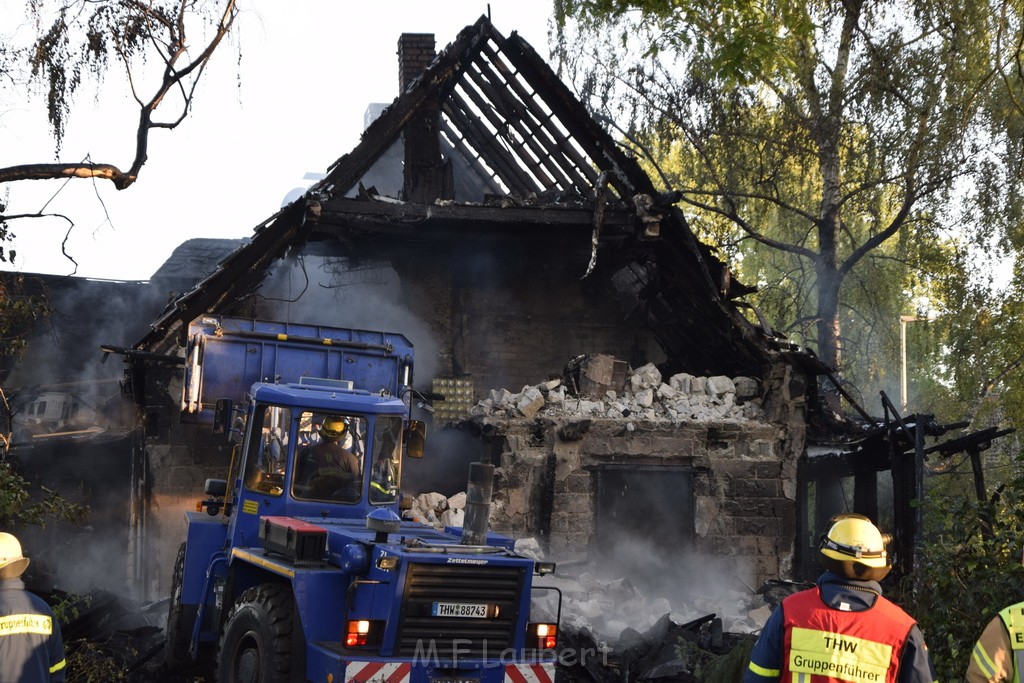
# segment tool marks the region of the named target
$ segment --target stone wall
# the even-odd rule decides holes
[[[729,567],[747,584],[755,587],[767,579],[792,576],[795,535],[796,462],[803,448],[802,395],[788,395],[790,371],[781,367],[770,372],[764,386],[781,395],[765,397],[763,414],[757,419],[735,418],[688,420],[589,417],[567,414],[548,416],[541,412],[535,418],[487,416],[488,429],[502,445],[491,518],[492,528],[515,537],[539,537],[556,559],[579,558],[597,553],[595,529],[600,512],[594,488],[596,471],[612,465],[617,471],[686,472],[693,487],[662,520],[653,516],[645,528],[653,544],[666,538],[664,523],[678,524],[680,516],[692,524],[692,544],[685,552],[715,558],[730,557]],[[550,503],[550,519],[544,519],[546,501]]]
[[[145,566],[141,571],[146,594],[153,599],[169,594],[172,570],[179,545],[186,539],[185,512],[195,510],[196,502],[205,498],[204,485],[207,478],[227,479],[231,454],[231,445],[224,436],[214,436],[210,425],[195,425],[176,422],[177,414],[166,414],[161,417],[168,421],[169,434],[159,439],[150,439],[146,447],[149,468],[148,485],[150,491],[145,523]]]

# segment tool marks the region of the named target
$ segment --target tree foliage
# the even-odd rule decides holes
[[[963,680],[974,644],[987,622],[1003,608],[1022,599],[1021,588],[1024,570],[1021,564],[1022,540],[1024,536],[1024,480],[1018,476],[1010,479],[990,501],[978,502],[956,490],[965,484],[953,478],[936,483],[925,503],[924,518],[928,521],[927,540],[923,545],[914,575],[906,579],[897,598],[918,621],[926,637],[939,680]],[[993,519],[992,532],[987,532],[981,519]]]
[[[149,134],[155,129],[175,129],[188,114],[204,69],[233,25],[237,12],[235,0],[222,0],[212,3],[195,0],[76,0],[66,3],[32,0],[27,3],[27,19],[35,29],[30,40],[20,41],[20,33],[0,34],[0,94],[6,88],[26,88],[43,98],[58,157],[68,120],[78,100],[76,95],[86,79],[102,85],[111,67],[122,69],[138,110],[138,127],[129,134],[135,137],[135,155],[126,169],[112,163],[84,161],[69,163],[37,163],[0,167],[0,183],[34,179],[97,178],[110,180],[117,189],[124,189],[134,184],[148,156]]]
[[[963,276],[977,250],[1007,249],[1020,229],[1020,80],[1018,70],[1019,6],[970,0],[938,3],[928,0],[851,0],[841,3],[753,3],[740,0],[710,6],[679,0],[669,3],[615,0],[564,0],[555,4],[563,26],[562,61],[592,107],[618,126],[682,196],[684,207],[699,235],[720,245],[735,262],[741,279],[762,288],[757,301],[797,341],[813,345],[826,363],[870,381],[880,381],[892,364],[899,316],[916,314],[919,302],[930,308],[940,281]],[[568,40],[574,28],[587,40]]]
[[[18,529],[28,525],[43,525],[49,520],[62,520],[70,522],[77,522],[82,520],[89,510],[85,506],[68,501],[57,492],[41,487],[37,495],[33,496],[31,492],[31,486],[15,469],[7,458],[5,453],[0,462],[0,528],[9,529]]]

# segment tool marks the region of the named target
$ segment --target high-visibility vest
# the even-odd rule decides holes
[[[1008,631],[1010,645],[1013,653],[1014,669],[1013,683],[1020,683],[1020,673],[1024,665],[1024,601],[1005,608],[998,613]]]
[[[781,681],[799,683],[847,682],[852,683],[895,683],[900,655],[915,621],[901,609],[880,595],[871,608],[858,612],[833,609],[822,600],[820,586],[788,596],[782,603],[785,639]]]

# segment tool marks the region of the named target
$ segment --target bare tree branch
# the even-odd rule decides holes
[[[45,163],[20,165],[0,168],[0,183],[30,180],[73,178],[109,179],[117,190],[123,190],[134,184],[148,159],[149,133],[155,128],[174,129],[184,120],[190,111],[195,91],[204,69],[223,39],[230,31],[237,15],[236,0],[226,0],[214,34],[198,56],[182,68],[177,68],[177,63],[187,52],[187,39],[184,19],[197,4],[197,0],[182,0],[178,7],[176,21],[169,21],[148,4],[134,0],[126,0],[125,5],[139,13],[145,20],[163,28],[167,37],[163,47],[156,42],[156,30],[151,31],[155,49],[164,59],[163,77],[154,94],[144,103],[137,90],[129,56],[123,45],[114,40],[114,48],[127,71],[127,78],[134,97],[140,106],[134,159],[126,172],[116,165],[107,163]],[[154,120],[155,112],[172,88],[178,90],[182,98],[182,108],[177,117],[166,121]]]

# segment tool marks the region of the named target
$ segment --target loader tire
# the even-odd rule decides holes
[[[217,683],[290,683],[292,678],[293,653],[296,649],[296,622],[293,597],[289,586],[278,584],[262,584],[245,590],[237,599],[229,615],[218,649]]]
[[[166,628],[165,663],[169,670],[176,671],[186,669],[195,663],[189,652],[189,647],[194,623],[197,613],[197,606],[182,605],[182,589],[184,578],[184,568],[186,549],[186,543],[181,542],[174,565]]]

